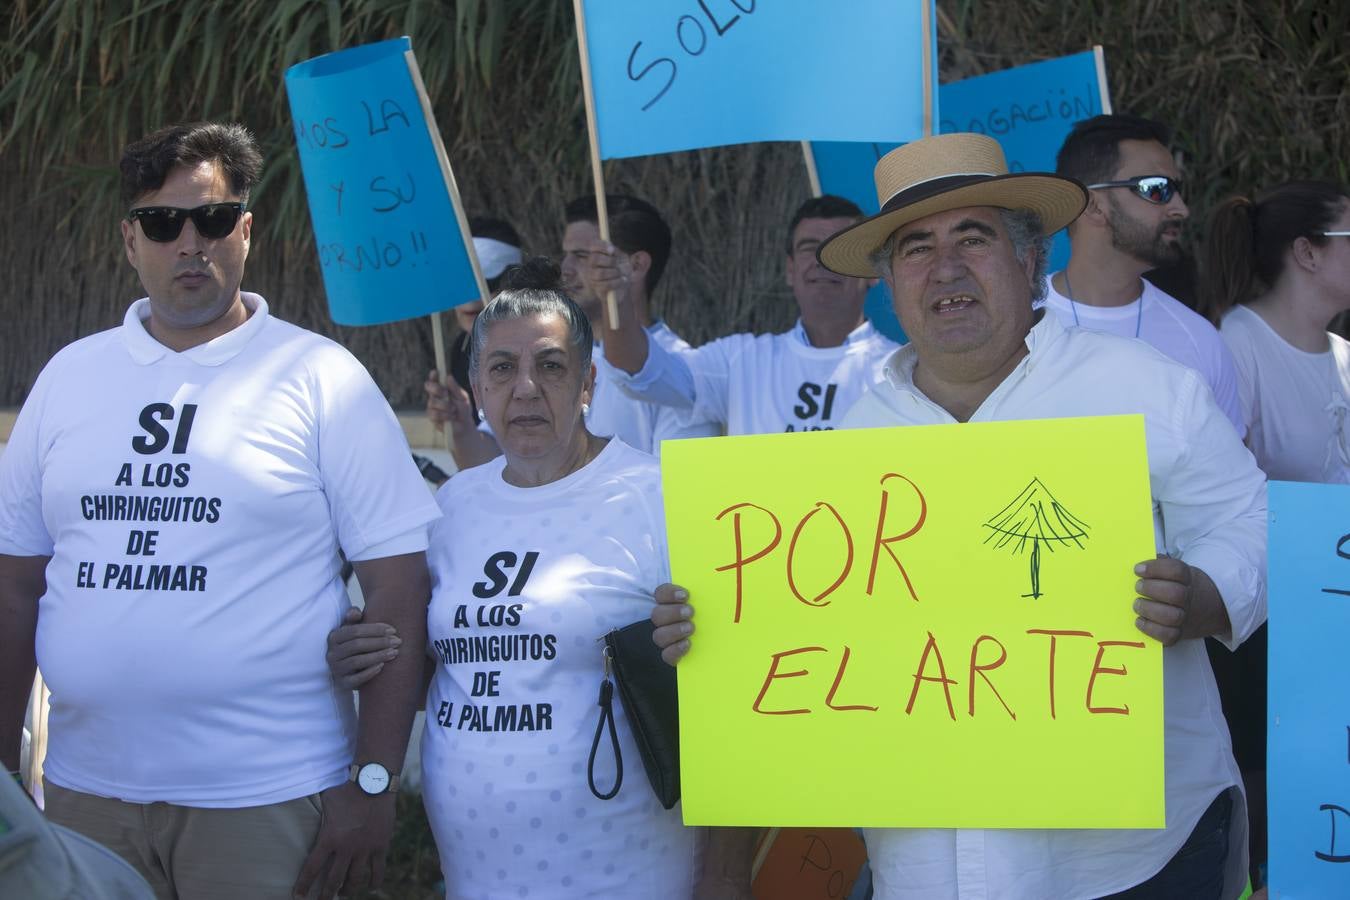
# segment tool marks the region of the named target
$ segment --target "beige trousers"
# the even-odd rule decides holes
[[[150,884],[160,900],[291,900],[294,882],[319,830],[322,808],[319,794],[271,805],[241,808],[196,808],[160,802],[144,804],[130,803],[69,790],[45,780],[47,818],[97,841],[127,860]]]

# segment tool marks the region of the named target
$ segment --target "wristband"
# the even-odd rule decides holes
[[[22,772],[17,770],[15,771],[9,771],[8,776],[14,780],[14,782],[22,788],[24,786]]]

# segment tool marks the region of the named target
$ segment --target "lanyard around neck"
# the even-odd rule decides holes
[[[1073,292],[1067,267],[1063,270],[1066,289],[1065,294],[1071,305],[1071,310],[1075,326],[1080,326],[1079,318],[1076,309],[1076,303],[1073,296]],[[1143,296],[1141,292],[1138,302],[1139,306],[1137,314],[1136,326],[1134,337],[1138,338],[1140,335],[1142,322]]]

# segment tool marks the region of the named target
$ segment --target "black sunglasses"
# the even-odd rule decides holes
[[[143,231],[148,239],[157,242],[169,242],[178,239],[186,220],[190,217],[199,235],[203,238],[213,240],[222,238],[232,233],[246,207],[240,202],[222,202],[207,204],[191,209],[163,206],[140,207],[131,210],[127,217],[129,221],[139,220]]]
[[[1151,203],[1162,205],[1170,202],[1173,196],[1182,193],[1182,182],[1167,176],[1157,175],[1153,176],[1142,176],[1120,181],[1105,182],[1087,185],[1089,189],[1108,188],[1131,188],[1143,199]]]

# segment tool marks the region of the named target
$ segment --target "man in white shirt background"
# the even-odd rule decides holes
[[[1190,213],[1182,197],[1181,174],[1169,148],[1170,132],[1162,123],[1130,115],[1100,115],[1077,123],[1057,154],[1056,174],[1080,181],[1089,188],[1087,209],[1068,228],[1072,254],[1066,268],[1051,275],[1045,305],[1065,324],[1142,339],[1171,358],[1200,372],[1240,437],[1247,434],[1239,400],[1236,371],[1229,351],[1210,322],[1142,277],[1147,272],[1179,261],[1182,256],[1182,228]]]
[[[881,362],[899,345],[875,330],[862,314],[865,295],[876,279],[843,277],[821,266],[815,254],[824,238],[862,217],[861,209],[846,199],[827,195],[808,200],[796,211],[787,231],[785,277],[800,311],[800,319],[791,331],[770,335],[735,334],[709,342],[695,350],[676,353],[649,340],[633,315],[621,315],[618,330],[604,330],[605,359],[617,370],[619,381],[635,397],[669,406],[694,419],[718,422],[732,435],[833,429],[870,383],[879,378]],[[621,255],[599,242],[590,247],[584,275],[589,291],[600,296],[613,289],[627,310],[640,300],[639,279],[628,271]]]
[[[1101,601],[1132,605],[1139,631],[1163,644],[1166,826],[1161,830],[869,829],[866,837],[877,899],[948,900],[991,897],[1066,900],[1170,898],[1235,900],[1246,883],[1246,809],[1202,638],[1212,635],[1234,647],[1265,619],[1265,480],[1197,373],[1140,342],[1068,327],[1034,306],[1044,288],[1046,236],[1074,219],[1087,202],[1081,184],[1051,175],[1009,173],[999,144],[983,135],[953,134],[919,140],[891,152],[876,165],[881,212],[824,241],[820,260],[835,271],[859,278],[877,272],[886,278],[909,343],[887,361],[885,380],[866,394],[846,416],[844,427],[873,427],[1141,413],[1144,417],[1158,557],[1137,563],[1136,596],[1103,597]],[[672,663],[688,651],[696,596],[663,586],[653,616],[656,641]]]

